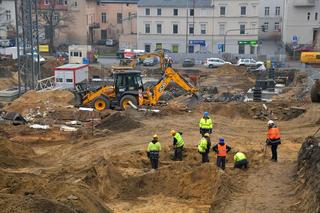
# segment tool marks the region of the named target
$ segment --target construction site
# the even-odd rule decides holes
[[[320,72],[315,69],[311,70],[282,69],[275,71],[274,81],[282,82],[281,91],[264,101],[254,96],[250,102],[247,91],[256,86],[262,75],[268,75],[249,71],[243,67],[224,65],[216,69],[177,69],[169,67],[162,69],[143,68],[138,71],[112,71],[112,69],[97,69],[97,66],[89,66],[89,76],[103,73],[104,76],[116,73],[120,76],[124,73],[140,73],[145,86],[146,79],[154,79],[153,82],[160,82],[160,88],[164,88],[157,98],[154,94],[142,100],[128,98],[117,105],[115,99],[109,99],[115,91],[109,91],[111,87],[100,86],[81,97],[83,101],[89,99],[85,107],[79,107],[73,91],[65,89],[30,90],[13,100],[7,100],[0,105],[0,203],[2,212],[320,212],[320,134],[317,131],[320,123],[320,103],[313,102],[310,99],[319,100],[318,89],[315,94],[311,92],[312,87],[320,89],[318,84],[310,81],[311,72]],[[227,144],[233,148],[227,155],[227,163],[224,171],[216,167],[216,156],[212,149],[209,154],[209,163],[201,163],[201,156],[196,148],[202,136],[199,134],[199,121],[206,110],[213,120],[212,145],[218,143],[218,138],[224,137]],[[267,137],[267,120],[274,120],[281,131],[282,144],[279,146],[278,163],[270,161],[271,151],[265,143]],[[6,61],[1,64],[0,89],[11,88],[17,85],[17,70],[14,62]],[[153,173],[146,151],[154,133],[158,135],[162,148],[160,153],[159,169]],[[173,129],[182,132],[185,141],[183,161],[171,161],[173,155],[172,138],[169,131]],[[249,170],[233,169],[233,156],[238,150],[246,154],[249,162]],[[153,84],[149,82],[149,88],[157,88],[159,83]],[[48,69],[49,77],[53,70]],[[98,100],[95,92],[99,92]],[[169,84],[163,86],[163,81]]]

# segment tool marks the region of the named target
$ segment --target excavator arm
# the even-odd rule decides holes
[[[183,89],[188,92],[193,94],[197,96],[198,89],[185,80],[179,73],[175,72],[172,68],[168,67],[168,69],[167,67],[163,76],[160,80],[154,87],[150,88],[147,89],[147,97],[149,104],[150,105],[155,106],[158,102],[159,98],[164,94],[165,90],[171,81],[175,83]],[[144,105],[142,99],[139,103],[140,105]]]

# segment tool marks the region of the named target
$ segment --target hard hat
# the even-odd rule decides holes
[[[270,125],[274,124],[274,121],[270,120],[269,120],[267,124],[268,124],[269,127]]]
[[[219,138],[219,143],[224,143],[224,138]]]
[[[171,130],[170,133],[172,136],[176,134],[176,131],[175,130]]]
[[[210,137],[210,134],[209,133],[205,133],[204,136],[206,137]]]
[[[204,112],[203,116],[204,114],[204,117],[208,117],[209,115],[209,113],[208,112]]]
[[[158,136],[159,135],[155,134],[154,133],[153,138],[158,138]]]

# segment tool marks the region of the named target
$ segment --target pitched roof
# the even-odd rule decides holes
[[[189,7],[193,7],[193,4],[195,8],[204,8],[211,7],[212,1],[214,0],[139,0],[138,5],[138,7],[176,7],[183,8],[188,6]]]

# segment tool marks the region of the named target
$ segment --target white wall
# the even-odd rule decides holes
[[[318,0],[315,1],[315,6],[299,7],[294,6],[295,1],[291,0],[285,0],[285,8],[284,15],[283,28],[282,41],[285,43],[291,43],[294,35],[298,36],[298,43],[303,44],[312,44],[313,40],[313,33],[314,29],[319,28],[320,24],[320,1]],[[315,20],[315,13],[318,13],[318,20]],[[307,19],[308,13],[310,13],[310,20]]]
[[[247,28],[254,28],[258,27],[258,0],[240,0],[215,0],[215,8],[195,8],[195,16],[188,18],[189,25],[194,22],[194,35],[188,34],[188,40],[205,40],[207,45],[205,48],[210,51],[215,53],[218,52],[217,43],[224,43],[224,32],[220,33],[220,25],[225,24],[225,31],[231,29],[239,29],[241,24],[245,24]],[[156,43],[162,43],[162,47],[171,50],[173,45],[178,44],[179,46],[179,52],[186,52],[186,33],[187,27],[186,8],[178,8],[178,16],[173,16],[173,8],[162,7],[162,16],[157,16],[157,7],[150,7],[150,16],[146,16],[144,7],[138,7],[138,24],[137,28],[138,36],[138,49],[144,49],[146,44],[150,44],[152,52],[156,47]],[[238,31],[228,33],[227,40],[227,52],[238,53],[238,40],[257,40],[258,30],[246,30],[246,34],[240,36],[240,30]],[[240,6],[247,6],[247,16],[240,16]],[[220,16],[220,6],[226,6],[226,16]],[[178,24],[179,28],[178,34],[173,34],[173,24]],[[206,35],[201,34],[201,24],[206,24]],[[162,24],[162,34],[157,34],[157,24]],[[145,33],[145,24],[150,24],[150,34]],[[195,51],[200,50],[200,45],[195,45]],[[246,49],[246,53],[249,53],[249,45]]]
[[[2,38],[6,38],[7,36],[7,26],[10,25],[15,26],[15,7],[14,0],[2,0],[0,4],[0,37]],[[7,11],[11,11],[9,13],[5,12]],[[10,17],[9,15],[10,13]]]

